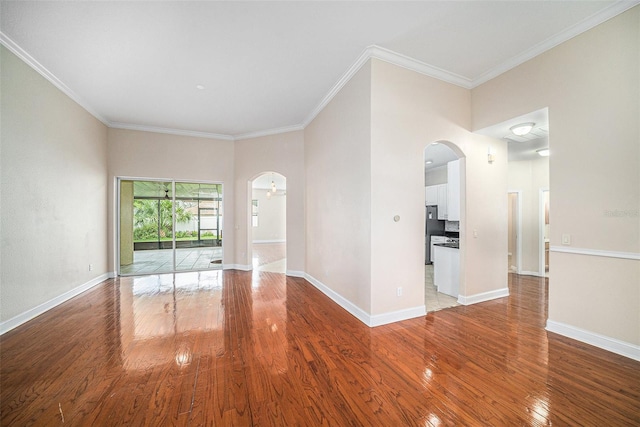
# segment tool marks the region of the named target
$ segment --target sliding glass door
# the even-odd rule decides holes
[[[155,274],[177,271],[188,271],[222,268],[222,184],[119,179],[119,275]]]

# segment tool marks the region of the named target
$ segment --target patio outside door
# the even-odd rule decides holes
[[[190,271],[222,268],[222,184],[119,179],[119,275],[157,274],[178,271]]]

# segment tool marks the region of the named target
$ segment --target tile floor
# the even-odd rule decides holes
[[[254,271],[263,271],[279,273],[286,273],[286,243],[255,243],[252,247],[252,263]]]
[[[437,311],[443,309],[453,307],[459,305],[457,298],[438,292],[433,280],[433,265],[425,265],[425,303],[427,312]]]
[[[162,250],[152,250],[134,251],[134,263],[123,267],[122,265],[120,274],[125,275],[152,274],[173,271],[172,265],[173,257],[171,248]],[[182,248],[176,249],[176,270],[185,271],[191,270],[222,269],[222,247],[209,247],[207,248]]]

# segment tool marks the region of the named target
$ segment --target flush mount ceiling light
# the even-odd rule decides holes
[[[429,165],[433,163],[433,160],[429,159],[424,162],[426,163],[424,164]]]
[[[536,150],[536,151],[540,156],[547,157],[550,155],[549,149],[547,148],[542,149]]]
[[[201,84],[197,84],[199,85],[196,85],[196,88],[199,90],[204,90],[205,88],[205,86]]]
[[[536,124],[532,122],[528,122],[526,123],[522,123],[511,127],[510,129],[512,133],[518,136],[523,136],[527,134],[532,130],[535,125]]]

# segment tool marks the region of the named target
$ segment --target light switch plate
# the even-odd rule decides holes
[[[562,244],[565,245],[570,245],[571,243],[571,235],[569,234],[562,234]]]

